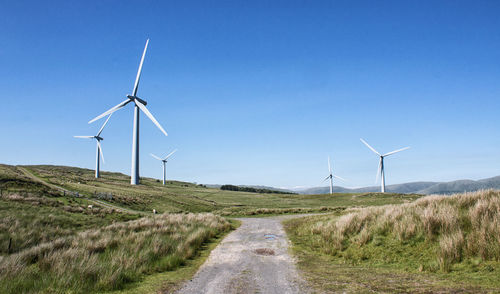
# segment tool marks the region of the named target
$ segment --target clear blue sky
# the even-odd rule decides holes
[[[361,136],[382,153],[406,146],[412,149],[390,157],[386,161],[387,184],[426,180],[437,181],[467,178],[476,179],[500,175],[500,114],[500,1],[133,1],[1,1],[0,9],[0,86],[2,90],[0,162],[10,164],[55,164],[94,168],[95,142],[71,137],[75,135],[94,135],[103,121],[89,125],[87,121],[123,100],[131,91],[145,40],[151,38],[138,95],[148,101],[148,107],[169,133],[167,138],[143,115],[141,119],[141,176],[161,177],[161,165],[148,154],[164,155],[176,148],[180,149],[168,164],[168,177],[179,180],[206,183],[258,184],[284,187],[325,185],[322,181],[327,175],[327,154],[332,157],[336,173],[349,180],[347,187],[374,185],[378,159],[358,140]],[[128,105],[113,116],[103,134],[104,170],[130,173],[133,106]]]

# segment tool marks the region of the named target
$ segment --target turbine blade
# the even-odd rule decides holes
[[[166,132],[163,128],[159,123],[149,111],[146,107],[146,106],[136,99],[134,100],[136,104],[150,119],[165,135],[166,136],[168,136]]]
[[[95,137],[93,136],[73,136],[76,138],[82,138],[91,139]]]
[[[375,153],[380,156],[382,155],[378,152],[365,141],[361,138],[359,139],[370,149]]]
[[[102,149],[101,145],[99,141],[100,140],[97,140],[97,144],[100,152],[99,151],[102,160],[103,162],[104,164],[105,162]]]
[[[343,179],[343,178],[336,175],[333,175],[333,177],[337,178],[343,181],[347,182],[347,180]]]
[[[328,155],[328,165],[329,173],[331,174],[332,173],[331,170],[330,158]]]
[[[398,152],[406,150],[410,148],[411,147],[405,147],[385,154],[383,155],[384,157],[387,156],[394,154]]]
[[[110,118],[112,115],[113,114],[110,114],[103,125],[102,126],[97,135],[95,136],[99,136],[102,132],[104,128],[108,122]]]
[[[137,74],[133,90],[133,96],[136,96],[140,79],[143,64],[149,41],[149,39],[147,39],[146,43],[141,59]]]
[[[130,99],[127,99],[117,105],[113,107],[107,111],[96,117],[87,123],[89,123],[89,124],[97,120],[98,120],[107,115],[109,115],[114,112],[118,110],[123,107],[131,101]]]
[[[162,159],[155,155],[151,153],[150,154],[151,156],[158,160],[162,161]]]
[[[379,163],[376,176],[375,185],[378,181],[378,179],[381,173],[381,164],[383,159],[382,158],[381,156]]]
[[[173,151],[162,160],[166,160],[167,159],[177,151],[177,149],[176,149]]]

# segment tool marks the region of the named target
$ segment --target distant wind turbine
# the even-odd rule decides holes
[[[346,181],[346,180],[336,175],[333,175],[333,174],[330,162],[330,158],[328,155],[328,162],[329,176],[325,178],[324,182],[325,181],[329,179],[330,181],[330,194],[333,194],[333,179],[334,177],[340,179],[344,181]]]
[[[132,93],[131,95],[127,95],[127,99],[119,104],[91,120],[89,123],[91,123],[122,108],[126,105],[131,102],[135,103],[134,112],[133,135],[132,152],[131,181],[131,185],[138,185],[140,180],[139,173],[139,118],[140,110],[145,113],[148,118],[167,136],[167,133],[146,107],[147,102],[136,96],[137,94],[143,64],[149,41],[149,39],[147,39],[145,47],[142,56],[137,74]]]
[[[96,150],[96,161],[95,178],[99,178],[100,176],[100,156],[102,159],[104,164],[104,159],[100,142],[103,138],[100,135],[108,122],[111,116],[111,114],[110,114],[101,128],[97,134],[98,135],[92,136],[73,136],[76,138],[97,139],[96,140],[97,145]]]
[[[149,154],[153,157],[158,160],[162,161],[163,165],[163,185],[167,184],[166,183],[166,164],[168,160],[167,159],[177,151],[177,149],[173,151],[164,158],[163,159],[153,154]]]
[[[401,151],[409,149],[411,147],[405,147],[382,155],[367,143],[367,142],[360,138],[361,141],[371,150],[380,157],[379,165],[378,168],[377,172],[376,181],[377,183],[379,175],[381,178],[381,192],[385,194],[385,180],[384,161],[384,157],[394,154]]]

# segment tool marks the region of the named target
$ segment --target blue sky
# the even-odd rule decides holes
[[[333,158],[335,173],[349,180],[344,186],[353,187],[374,185],[378,159],[358,140],[361,136],[382,153],[406,146],[411,149],[386,159],[387,184],[415,181],[440,181],[466,178],[477,179],[500,175],[500,139],[498,135],[500,96],[500,2],[496,1],[49,1],[1,1],[0,6],[0,86],[2,90],[0,162],[8,164],[55,164],[94,168],[95,143],[71,137],[75,135],[94,135],[103,121],[89,125],[87,121],[123,100],[131,92],[141,53],[147,38],[151,38],[138,95],[148,101],[148,107],[170,135],[166,137],[143,115],[141,119],[141,176],[161,177],[161,165],[148,154],[165,155],[173,149],[179,149],[168,164],[168,178],[201,183],[258,184],[285,187],[326,185],[321,181],[327,176],[327,154]],[[133,108],[129,105],[113,116],[103,134],[104,170],[130,173]]]

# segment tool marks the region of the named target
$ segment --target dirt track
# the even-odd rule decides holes
[[[283,217],[261,218],[241,218],[242,224],[238,229],[228,235],[211,253],[207,261],[196,274],[193,279],[184,285],[177,293],[181,294],[206,293],[228,293],[233,294],[238,293],[308,293],[307,288],[298,273],[293,260],[288,253],[289,241],[280,222],[288,216]]]

